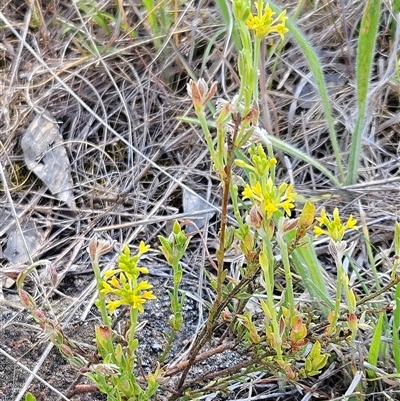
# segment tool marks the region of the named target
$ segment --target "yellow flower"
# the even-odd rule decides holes
[[[289,185],[285,183],[283,183],[279,188],[278,192],[280,200],[280,205],[285,212],[289,215],[292,214],[290,210],[294,208],[294,202],[296,194],[293,190],[293,185],[291,184]]]
[[[110,311],[112,313],[119,307],[123,305],[128,305],[140,312],[144,312],[143,306],[147,300],[156,299],[156,298],[150,290],[153,286],[146,281],[135,284],[134,281],[127,279],[124,273],[121,273],[118,280],[114,275],[108,282],[103,280],[103,287],[100,291],[106,295],[112,295],[119,298],[107,302],[107,307]]]
[[[110,281],[111,284],[116,288],[120,288],[120,283],[116,277],[114,276],[113,276]],[[122,279],[123,275],[121,273],[120,278],[120,280],[125,281],[123,280]]]
[[[314,234],[317,236],[324,234],[330,237],[333,241],[338,242],[342,241],[345,231],[348,229],[356,228],[357,221],[356,221],[351,214],[350,216],[345,224],[342,223],[339,214],[338,208],[335,208],[333,214],[333,219],[331,220],[326,214],[324,208],[321,212],[321,217],[315,219],[319,222],[319,226],[314,227]],[[327,229],[323,229],[324,226]]]
[[[100,291],[103,295],[111,295],[113,299],[107,301],[107,307],[112,314],[119,306],[127,305],[141,312],[145,311],[143,307],[147,299],[156,299],[151,290],[152,285],[145,281],[138,282],[139,274],[148,274],[148,269],[137,265],[140,257],[151,248],[142,241],[139,246],[139,252],[135,255],[131,256],[128,246],[125,246],[118,260],[118,266],[119,268],[107,271],[104,274]]]
[[[284,209],[285,213],[290,214],[290,210],[294,208],[294,201],[296,194],[293,190],[293,185],[289,185],[285,183],[281,184],[279,188],[276,187],[271,177],[268,179],[263,189],[259,181],[257,181],[255,185],[251,186],[247,184],[242,193],[242,200],[248,199],[252,200],[256,204],[266,213],[266,218],[268,219],[272,218],[273,214],[280,209]]]
[[[255,4],[257,11],[257,15],[250,14],[246,22],[247,27],[255,32],[256,36],[261,39],[265,37],[271,33],[278,33],[283,40],[285,33],[289,31],[285,26],[287,18],[286,15],[286,10],[280,13],[277,18],[273,19],[273,17],[276,13],[270,9],[269,4],[265,4],[265,9],[263,6],[263,1],[257,1],[253,4]]]
[[[139,246],[139,252],[135,255],[131,256],[129,247],[125,246],[122,253],[119,255],[118,262],[118,269],[110,270],[112,271],[107,271],[104,275],[105,279],[112,275],[120,272],[124,272],[130,277],[137,277],[141,274],[148,274],[149,272],[147,268],[137,266],[140,257],[150,249],[150,245],[145,245],[142,240]]]
[[[294,208],[294,202],[296,194],[293,190],[293,185],[285,183],[281,184],[279,188],[277,188],[270,177],[267,182],[266,200],[264,208],[267,213],[267,218],[272,218],[272,215],[280,208],[284,210],[286,214],[290,215],[290,210]]]
[[[243,200],[247,199],[254,200],[260,203],[261,203],[263,198],[262,190],[260,182],[257,181],[255,185],[251,187],[248,183],[242,193],[243,197]]]
[[[117,309],[124,304],[123,300],[121,299],[114,301],[109,301],[107,304],[107,309],[109,309],[111,315],[112,314],[113,314],[116,309]]]
[[[141,241],[139,245],[139,251],[138,255],[141,256],[145,253],[150,249],[150,245],[147,245],[143,242],[145,241]]]
[[[253,166],[241,159],[237,159],[234,161],[237,166],[242,168],[247,169],[259,175],[268,175],[271,169],[277,164],[277,159],[273,158],[268,159],[265,154],[264,149],[263,151],[261,144],[260,146],[261,150],[260,154],[255,154],[257,153],[252,154],[252,158]]]
[[[274,203],[270,201],[268,201],[265,206],[264,209],[267,213],[267,217],[272,217],[273,213],[275,213],[278,209],[277,205]]]

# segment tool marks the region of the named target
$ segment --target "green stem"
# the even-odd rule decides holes
[[[243,227],[244,224],[242,216],[239,208],[238,199],[238,189],[236,185],[231,185],[230,189],[230,193],[233,210],[235,219],[240,227]]]
[[[21,289],[23,288],[24,282],[26,278],[36,267],[41,266],[45,266],[50,262],[47,260],[40,260],[36,262],[35,262],[27,267],[22,273],[20,273],[17,279],[16,283],[18,288]]]
[[[277,238],[284,268],[285,273],[286,287],[285,294],[286,292],[286,300],[287,304],[290,314],[290,320],[296,313],[295,309],[295,305],[293,287],[293,283],[291,270],[290,265],[287,245],[280,233]]]
[[[282,361],[282,347],[281,349],[282,342],[280,334],[276,306],[274,303],[273,295],[274,285],[274,258],[271,243],[272,238],[263,238],[263,251],[266,257],[266,264],[261,264],[264,275],[264,278],[267,298],[266,301],[269,311],[273,334],[275,343],[273,346],[277,354],[277,359]]]
[[[256,36],[255,35],[254,42],[254,59],[253,64],[254,68],[252,72],[253,72],[253,76],[252,83],[254,83],[253,92],[253,99],[258,105],[259,100],[258,81],[258,68],[265,68],[263,67],[265,66],[260,64],[260,55],[261,39],[260,39]],[[248,105],[248,106],[250,110],[251,105],[252,104]]]
[[[215,150],[212,138],[207,121],[206,116],[203,110],[204,109],[195,110],[198,117],[206,142],[208,149],[209,150],[211,159],[215,166],[218,172],[222,166],[221,166]]]
[[[92,266],[95,276],[97,287],[98,293],[97,306],[100,312],[102,319],[103,323],[109,328],[111,328],[111,319],[108,313],[106,306],[106,296],[100,291],[103,287],[101,274],[99,264],[99,259],[97,255],[92,261]]]
[[[169,353],[172,347],[173,341],[175,337],[175,332],[173,331],[168,334],[164,333],[167,337],[167,342],[165,346],[165,348],[161,356],[159,357],[158,358],[158,362],[162,365],[164,364],[165,360]]]
[[[131,307],[130,312],[130,324],[128,340],[128,347],[131,352],[132,356],[135,350],[134,343],[136,333],[136,329],[138,320],[138,310],[135,308]]]
[[[229,165],[225,166],[225,176],[222,181],[223,183],[223,195],[221,209],[221,224],[219,236],[219,247],[216,253],[218,271],[217,274],[217,281],[216,296],[215,303],[219,303],[223,297],[222,288],[223,282],[225,278],[224,269],[225,243],[225,235],[227,227],[228,217],[229,195],[229,191],[231,184],[231,172],[232,162],[228,161]]]
[[[329,335],[336,331],[336,327],[340,314],[340,307],[342,292],[343,279],[343,275],[347,273],[345,273],[341,260],[336,262],[337,268],[337,285],[335,301],[334,310],[332,321],[328,330]]]

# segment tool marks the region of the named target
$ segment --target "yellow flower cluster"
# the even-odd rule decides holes
[[[148,274],[148,269],[137,265],[140,257],[149,250],[150,246],[145,245],[142,240],[139,247],[139,252],[135,255],[131,257],[129,248],[125,245],[123,252],[120,256],[118,262],[119,268],[107,271],[104,275],[104,278],[100,292],[106,295],[112,295],[118,299],[107,301],[107,309],[112,313],[119,307],[123,305],[128,305],[140,312],[144,312],[144,305],[147,300],[157,299],[150,290],[153,286],[146,281],[138,282],[138,277],[142,274]]]
[[[248,199],[252,201],[255,208],[252,209],[252,220],[271,219],[275,213],[280,209],[284,210],[287,214],[290,214],[290,210],[294,208],[295,196],[297,195],[293,190],[293,184],[282,183],[278,188],[275,184],[273,171],[277,161],[275,158],[271,158],[267,156],[262,144],[250,146],[249,152],[251,161],[239,159],[234,160],[236,165],[248,171],[250,178],[250,184],[247,183],[242,193],[242,200]],[[259,223],[254,224],[259,226]],[[260,212],[262,214],[257,216]]]
[[[277,18],[273,19],[273,15],[277,13],[271,10],[269,4],[265,4],[265,9],[263,5],[264,1],[257,1],[253,4],[255,4],[257,11],[257,15],[250,14],[246,22],[247,27],[255,32],[256,36],[261,39],[265,37],[271,33],[278,33],[283,40],[285,34],[289,30],[285,27],[287,18],[286,15],[286,10],[280,13]]]
[[[319,222],[319,226],[314,227],[314,234],[317,236],[324,234],[330,237],[333,241],[338,242],[342,241],[345,231],[348,229],[356,228],[357,221],[353,217],[351,214],[347,221],[344,225],[341,221],[338,208],[335,208],[333,214],[333,219],[331,220],[326,214],[325,210],[321,210],[321,217],[315,219]],[[324,226],[327,229],[323,229]]]
[[[119,299],[107,302],[107,307],[110,311],[112,313],[119,307],[123,305],[128,305],[135,309],[139,310],[140,312],[144,312],[143,306],[146,301],[147,300],[156,298],[151,291],[147,291],[153,287],[146,281],[142,281],[133,287],[131,282],[124,273],[120,273],[119,277],[114,276],[107,282],[103,282],[103,289],[100,291],[105,294],[113,294],[119,298]]]
[[[247,184],[242,194],[243,196],[243,200],[250,199],[260,206],[260,208],[266,212],[267,219],[272,218],[273,214],[280,209],[282,209],[288,214],[290,214],[290,210],[294,208],[294,203],[296,194],[293,190],[293,185],[285,183],[281,184],[278,189],[275,185],[272,179],[268,178],[263,188],[260,182],[258,180],[253,186]]]

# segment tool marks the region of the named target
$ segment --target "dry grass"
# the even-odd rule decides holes
[[[133,245],[143,240],[157,248],[156,235],[167,232],[174,218],[182,220],[194,218],[182,212],[182,190],[203,196],[212,210],[218,202],[218,185],[209,162],[204,141],[198,128],[181,122],[178,117],[193,115],[185,86],[190,77],[203,77],[208,81],[218,81],[220,94],[231,97],[238,88],[235,49],[226,39],[218,12],[212,1],[186,2],[179,8],[175,25],[167,36],[162,38],[163,49],[155,50],[151,30],[144,19],[144,10],[135,2],[98,1],[98,8],[115,16],[108,34],[74,2],[36,0],[31,11],[23,0],[3,2],[0,8],[0,117],[1,163],[6,179],[2,186],[2,248],[6,245],[9,231],[17,220],[23,229],[30,222],[34,222],[41,235],[40,248],[30,257],[50,259],[59,273],[59,282],[86,271],[89,265],[86,251],[87,241],[96,234],[116,241],[115,252],[125,243]],[[280,180],[292,180],[300,194],[319,198],[326,207],[340,206],[345,214],[364,212],[376,255],[380,279],[383,283],[388,274],[384,258],[393,239],[393,227],[398,215],[399,182],[398,177],[400,128],[399,109],[400,77],[384,73],[400,51],[392,46],[389,29],[389,12],[385,7],[377,48],[372,84],[373,89],[370,128],[364,142],[359,184],[339,190],[305,163],[281,154]],[[305,58],[289,38],[277,58],[268,49],[266,57],[266,91],[262,90],[261,109],[263,122],[274,135],[294,145],[335,172],[334,159],[318,94],[309,82],[310,77]],[[349,133],[354,125],[355,98],[354,77],[357,31],[364,2],[317,1],[308,3],[299,12],[298,24],[314,46],[323,62],[330,92],[343,160],[348,159]],[[71,209],[51,195],[39,180],[25,168],[19,140],[32,119],[46,109],[56,121],[62,134],[70,162],[76,208]],[[72,299],[62,295],[63,308],[54,312],[67,329],[69,322],[86,320],[92,303],[94,283],[87,280],[80,292],[70,288]],[[207,298],[203,275],[197,268],[206,264],[207,256],[194,247],[186,262],[187,281],[192,284],[194,299]],[[12,305],[15,300],[13,288],[6,290],[0,330],[23,330],[13,324],[24,314]],[[352,378],[335,385],[328,376],[310,383],[330,397],[343,395]],[[357,236],[355,256],[366,285],[373,289],[366,250]],[[21,375],[15,380],[16,392],[1,386],[5,399],[19,399],[30,383]],[[214,249],[216,228],[212,227],[203,235],[211,253]],[[2,271],[9,276],[19,268],[2,259]],[[265,391],[276,392],[278,399],[296,399],[300,394],[283,397],[277,386],[272,386]],[[150,268],[160,264],[158,251],[154,251],[149,262]],[[337,365],[330,373],[338,378],[347,370]],[[343,366],[354,362],[350,355],[343,356],[338,349]],[[32,370],[47,358],[46,349],[38,361],[30,364]],[[297,3],[282,1],[289,13],[295,9]],[[0,340],[0,348],[11,353],[4,340]],[[11,377],[0,376],[0,380],[13,381]],[[164,268],[161,272],[167,277],[171,273]],[[117,3],[124,5],[118,14]],[[121,21],[131,29],[123,29]]]

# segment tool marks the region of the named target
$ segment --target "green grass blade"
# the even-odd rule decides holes
[[[152,30],[152,33],[156,36],[158,35],[159,31],[158,23],[157,18],[155,14],[155,5],[153,0],[142,0],[144,6],[145,6],[147,13],[147,18]]]
[[[283,152],[301,160],[314,167],[322,173],[338,188],[340,188],[341,184],[337,177],[333,174],[320,163],[312,157],[299,150],[286,142],[266,133],[266,131],[261,131],[263,132],[259,132],[261,139],[265,143],[270,142],[276,148]]]
[[[368,104],[367,98],[371,72],[372,63],[380,15],[381,0],[368,0],[365,7],[361,23],[357,50],[356,71],[357,102],[358,112],[355,126],[351,141],[348,169],[347,184],[351,185],[356,183],[359,164],[363,130],[364,130],[366,113]]]
[[[257,134],[259,134],[262,142],[266,144],[271,143],[277,149],[298,159],[302,160],[308,164],[314,167],[321,172],[339,189],[341,185],[337,178],[327,169],[320,163],[310,156],[302,152],[293,146],[267,133],[263,130]],[[197,118],[189,117],[179,117],[179,120],[188,123],[196,125],[200,124]],[[215,124],[209,120],[207,125],[211,128],[216,128]]]
[[[297,27],[294,21],[289,16],[286,25],[290,34],[298,44],[307,60],[321,99],[322,106],[324,110],[332,147],[337,164],[339,179],[340,183],[344,183],[345,179],[341,155],[335,128],[326,84],[321,64],[313,48],[306,38]],[[272,3],[270,3],[271,8],[278,14],[283,10]]]
[[[318,305],[318,309],[326,318],[333,308],[333,303],[329,296],[329,293],[323,275],[323,269],[319,262],[314,250],[312,238],[308,235],[303,239],[304,243],[300,246],[294,249],[291,253],[291,259],[297,272],[302,277],[302,282],[309,293],[313,302]],[[295,240],[296,233],[292,231],[286,234],[286,240],[289,243]]]
[[[367,217],[362,207],[361,202],[359,205],[359,210],[360,216],[359,220],[361,224],[362,228],[363,238],[365,247],[367,252],[369,265],[369,269],[372,273],[374,279],[374,283],[377,290],[380,290],[381,286],[380,284],[379,273],[375,261],[375,256],[376,252],[374,252],[372,245],[366,218]]]
[[[158,20],[158,15],[160,12],[159,7],[163,7],[163,5],[156,6],[154,0],[142,0],[142,4],[144,5],[147,12],[147,19],[149,24],[151,28],[152,33],[154,37],[154,44],[157,50],[160,50],[162,46],[161,40],[158,36],[160,32],[160,28]]]
[[[376,366],[378,361],[379,354],[381,343],[382,330],[384,318],[384,313],[380,313],[379,316],[373,335],[370,348],[369,350],[368,361],[371,365]],[[372,369],[368,369],[368,373],[369,377],[373,378],[377,376],[376,375],[375,373]]]
[[[400,11],[400,0],[395,0],[393,1],[392,14],[393,16],[391,22],[391,35],[392,41],[394,41],[397,30],[397,26],[396,17],[395,17]]]
[[[313,246],[311,238],[308,236],[305,245],[295,249],[291,256],[296,269],[302,278],[305,286],[310,294],[313,298],[313,300],[319,302],[319,310],[327,316],[334,306],[332,301],[329,297],[329,294],[322,273],[322,268],[316,256]]]
[[[110,30],[106,20],[103,16],[102,14],[93,2],[89,0],[84,0],[86,1],[79,1],[77,4],[78,8],[80,8],[86,15],[91,17],[103,30],[106,34],[110,34]]]
[[[242,48],[240,37],[236,29],[234,29],[234,25],[235,23],[229,7],[227,4],[231,2],[227,0],[216,0],[216,3],[221,13],[221,15],[223,19],[223,21],[227,27],[228,32],[227,37],[231,36],[236,48],[237,52],[239,52]]]
[[[398,346],[400,339],[399,340],[400,318],[400,283],[396,285],[395,298],[395,308],[393,312],[393,343],[392,341],[393,347],[393,356],[395,363],[397,373],[400,373],[400,347]]]

